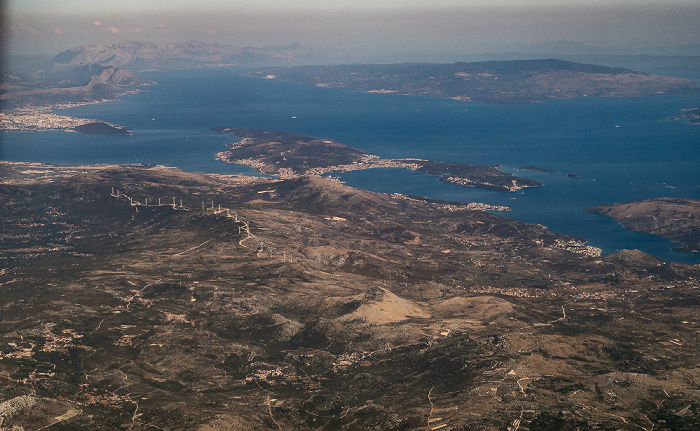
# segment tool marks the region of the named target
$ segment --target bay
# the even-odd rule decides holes
[[[543,224],[558,232],[578,236],[609,253],[622,249],[636,248],[665,259],[700,264],[700,255],[673,251],[674,243],[661,237],[627,231],[611,219],[582,211],[588,206],[667,196],[700,199],[700,128],[683,121],[669,121],[687,107],[700,106],[699,96],[666,96],[639,98],[583,98],[522,105],[493,105],[387,94],[366,94],[349,90],[309,87],[275,81],[249,78],[234,68],[205,69],[146,73],[145,78],[159,82],[140,93],[111,102],[66,109],[57,113],[121,124],[134,131],[132,136],[98,136],[64,132],[10,133],[1,134],[0,159],[15,161],[34,161],[65,164],[94,163],[145,163],[175,166],[188,171],[223,173],[254,173],[249,167],[223,163],[213,157],[234,139],[207,129],[222,126],[286,131],[331,139],[385,157],[418,157],[427,159],[502,166],[508,172],[540,180],[545,186],[507,193],[460,187],[420,173],[388,169],[345,173],[340,176],[348,185],[383,192],[397,192],[455,201],[476,201],[512,207],[507,217]],[[560,172],[558,174],[516,170],[525,164]]]

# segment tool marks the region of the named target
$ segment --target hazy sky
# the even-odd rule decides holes
[[[632,47],[700,43],[700,1],[674,0],[329,0],[208,0],[201,2],[189,0],[1,0],[4,14],[2,40],[9,54],[54,54],[71,47],[92,43],[110,43],[127,40],[143,40],[157,42],[174,42],[198,40],[241,46],[279,45],[297,42],[312,50],[323,50],[359,56],[373,56],[438,52],[477,53],[492,50],[504,45],[564,40],[594,45]]]

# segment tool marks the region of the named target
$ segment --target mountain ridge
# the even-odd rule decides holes
[[[302,52],[302,47],[296,43],[288,45],[258,48],[252,47],[239,47],[227,45],[193,41],[177,43],[154,43],[142,41],[131,41],[112,44],[91,44],[69,49],[58,54],[52,61],[52,68],[72,67],[90,64],[96,64],[130,68],[136,72],[151,69],[195,67],[206,65],[230,64],[234,65],[253,64],[261,62],[288,62]]]

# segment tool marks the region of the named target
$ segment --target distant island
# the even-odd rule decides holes
[[[489,166],[442,162],[413,158],[385,159],[331,140],[283,132],[263,130],[252,130],[230,127],[217,127],[210,130],[242,138],[240,142],[230,144],[230,149],[217,154],[219,159],[229,162],[248,165],[265,174],[289,178],[305,175],[320,175],[332,172],[343,172],[376,168],[402,168],[422,172],[435,176],[439,176],[441,181],[468,187],[473,187],[501,191],[516,191],[526,187],[537,187],[543,184],[535,180],[515,176],[501,171],[499,166]]]
[[[286,68],[267,68],[251,75],[269,79],[278,79],[291,82],[322,87],[346,88],[375,93],[389,93],[424,96],[498,104],[510,104],[539,102],[551,99],[561,99],[581,97],[635,97],[668,94],[700,94],[700,84],[685,79],[649,74],[628,69],[616,68],[551,59],[536,60],[490,61],[481,62],[444,64],[414,63],[392,64],[360,64],[329,66],[306,66]]]
[[[520,170],[524,170],[537,172],[548,173],[560,173],[560,171],[552,170],[535,166],[527,165],[528,166],[523,166],[516,169]]]
[[[601,205],[585,209],[591,212],[612,217],[623,225],[626,229],[660,235],[682,243],[676,250],[690,252],[700,252],[700,200],[681,198],[658,198],[632,202]]]
[[[692,124],[696,125],[700,125],[700,107],[695,107],[691,108],[683,109],[683,114],[679,116],[672,118],[672,120],[685,120]]]

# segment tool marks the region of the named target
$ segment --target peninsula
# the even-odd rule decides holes
[[[700,200],[683,198],[658,198],[639,201],[623,203],[600,205],[586,209],[587,211],[612,217],[627,229],[634,231],[639,231],[663,236],[682,243],[676,250],[690,252],[700,252]]]
[[[468,187],[473,187],[501,191],[516,191],[526,187],[537,187],[543,184],[535,180],[519,177],[501,171],[499,166],[489,166],[442,162],[413,158],[385,159],[331,140],[277,131],[244,129],[232,127],[217,127],[210,130],[241,138],[239,142],[229,144],[230,149],[219,153],[217,157],[221,160],[250,166],[262,173],[287,178],[310,175],[319,176],[326,173],[343,172],[376,168],[400,168],[423,172],[435,176],[439,176],[441,181]]]

